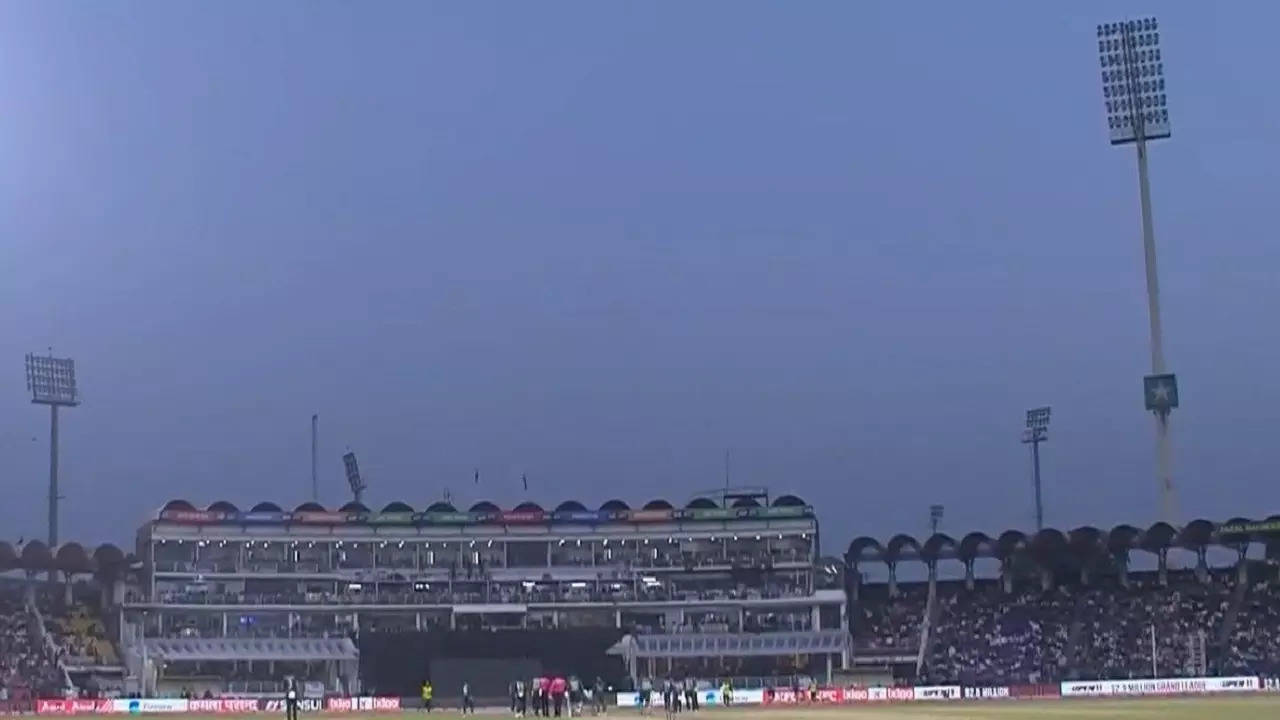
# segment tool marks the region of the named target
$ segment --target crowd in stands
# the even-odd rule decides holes
[[[927,601],[927,588],[920,585],[904,586],[896,596],[890,597],[886,585],[864,586],[860,601],[852,605],[850,623],[855,647],[865,651],[914,653],[918,652]]]
[[[1074,665],[1076,675],[1082,679],[1150,677],[1152,665],[1152,637],[1154,629],[1156,667],[1162,676],[1201,675],[1211,653],[1208,646],[1215,641],[1222,627],[1234,585],[1232,574],[1212,574],[1203,583],[1188,572],[1171,575],[1167,586],[1159,584],[1154,577],[1138,576],[1127,588],[1114,585],[1084,594],[1080,615],[1082,631]],[[1203,641],[1204,658],[1195,658],[1198,639]]]
[[[118,665],[119,661],[115,648],[107,637],[105,626],[96,613],[87,605],[77,604],[64,612],[53,611],[45,616],[46,629],[53,635],[66,665],[85,666]]]
[[[1125,584],[1112,576],[1087,585],[1065,581],[1046,590],[1021,583],[1010,593],[997,580],[979,582],[970,590],[961,582],[938,582],[933,606],[929,606],[927,584],[909,584],[891,598],[885,586],[864,586],[851,610],[855,652],[868,655],[894,648],[913,655],[919,651],[924,626],[929,626],[922,670],[926,682],[1001,685],[1075,680],[1149,678],[1154,671],[1163,678],[1236,673],[1280,677],[1280,586],[1273,577],[1237,588],[1235,568],[1216,572],[1171,571],[1162,583],[1155,573],[1134,573]]]
[[[984,583],[969,591],[958,585],[949,585],[939,590],[937,620],[930,627],[929,677],[968,684],[1005,684],[1038,683],[1059,676],[1064,661],[1074,605],[1073,595],[1065,588],[1042,593],[1031,591],[1005,595],[996,583]]]
[[[1280,588],[1262,581],[1250,586],[1227,642],[1221,660],[1221,672],[1230,674],[1255,673],[1269,677],[1280,677]]]
[[[59,665],[58,650],[41,635],[37,620],[27,604],[20,585],[0,587],[0,700],[24,700],[39,696],[59,696],[65,685],[65,674]]]

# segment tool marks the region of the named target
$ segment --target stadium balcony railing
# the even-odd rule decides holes
[[[213,605],[281,605],[298,604],[373,605],[438,605],[503,602],[509,604],[593,602],[600,603],[633,602],[745,601],[795,598],[802,599],[811,596],[807,589],[796,587],[776,587],[742,590],[736,589],[670,592],[663,589],[641,589],[638,593],[624,586],[621,590],[600,591],[580,590],[557,593],[537,590],[520,592],[507,589],[485,593],[458,591],[452,593],[433,591],[334,593],[284,593],[262,594],[190,592],[162,593],[161,600],[168,604]]]
[[[380,555],[376,565],[379,570],[405,573],[450,571],[461,574],[477,568],[482,572],[489,568],[543,570],[595,568],[602,571],[636,569],[757,567],[772,564],[808,564],[812,559],[807,551],[775,549],[762,558],[760,553],[701,554],[687,555],[660,553],[656,556],[640,553],[621,558],[599,555],[595,559],[572,556],[565,552],[554,553],[551,565],[534,565],[508,564],[500,559],[475,566],[452,561],[414,562],[412,558],[385,558]],[[231,558],[205,558],[189,559],[157,558],[154,565],[156,571],[188,573],[308,574],[371,570],[375,564],[370,556],[363,555],[331,560],[324,558],[291,561],[285,557],[251,555],[243,559]]]

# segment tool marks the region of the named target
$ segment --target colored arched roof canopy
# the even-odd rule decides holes
[[[162,507],[161,511],[178,511],[199,512],[198,508],[186,499],[172,499]],[[240,506],[226,500],[219,500],[206,506],[205,512],[236,513],[241,512]],[[805,502],[795,495],[785,494],[776,498],[772,503],[772,507],[805,507]],[[413,506],[403,501],[392,501],[382,508],[382,513],[412,513],[417,512]],[[691,500],[685,507],[689,509],[713,509],[721,506],[715,501],[706,497],[698,497]],[[589,509],[578,500],[567,500],[555,506],[555,511],[572,512],[585,512]],[[371,509],[364,504],[351,501],[339,506],[336,511],[342,513],[371,513]],[[677,508],[669,501],[658,497],[640,506],[646,510],[673,510]],[[598,508],[605,511],[626,511],[632,509],[629,504],[619,499],[609,499]],[[280,505],[270,502],[258,502],[250,507],[249,512],[285,512]],[[329,512],[326,507],[317,502],[307,501],[298,505],[292,512]],[[472,506],[472,512],[501,512],[502,508],[490,501],[479,501]],[[456,512],[457,508],[450,503],[437,501],[428,506],[427,512]],[[733,508],[747,508],[762,507],[761,503],[753,498],[739,498],[732,503]],[[511,509],[523,512],[532,511],[545,511],[542,505],[532,501],[525,501]]]
[[[1007,559],[1025,553],[1038,562],[1046,563],[1068,554],[1083,562],[1106,555],[1118,555],[1137,550],[1159,553],[1178,547],[1198,551],[1212,545],[1240,548],[1252,542],[1264,542],[1280,547],[1280,536],[1257,534],[1273,532],[1268,529],[1250,530],[1251,521],[1240,517],[1219,525],[1203,519],[1192,520],[1179,531],[1165,522],[1158,522],[1144,530],[1130,525],[1122,524],[1108,530],[1087,526],[1077,528],[1066,533],[1050,527],[1029,536],[1018,530],[1008,530],[993,538],[981,532],[969,532],[958,542],[944,534],[934,535],[922,545],[912,536],[905,534],[896,535],[883,545],[872,537],[859,537],[851,542],[845,555],[846,562],[852,565],[868,562],[900,562],[906,560],[933,561],[950,558],[968,562],[985,557]],[[1231,531],[1236,528],[1247,528],[1245,533]]]

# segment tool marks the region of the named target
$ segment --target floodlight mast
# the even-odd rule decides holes
[[[75,379],[74,361],[69,358],[55,358],[51,354],[46,356],[26,354],[26,367],[27,385],[32,394],[32,403],[50,406],[50,467],[48,497],[48,544],[51,551],[55,550],[59,540],[58,523],[58,509],[60,498],[58,479],[59,439],[58,408],[79,406],[80,399]]]
[[[1033,465],[1033,476],[1036,528],[1037,532],[1043,530],[1043,511],[1039,445],[1048,440],[1048,426],[1051,412],[1051,408],[1046,406],[1026,411],[1026,427],[1021,442],[1032,445]]]
[[[1172,451],[1169,423],[1170,412],[1177,406],[1176,376],[1167,372],[1164,352],[1156,253],[1149,183],[1147,141],[1171,137],[1158,23],[1154,17],[1104,24],[1096,27],[1105,106],[1107,113],[1111,145],[1135,144],[1137,158],[1150,336],[1151,374],[1144,379],[1146,406],[1155,415],[1157,454],[1156,478],[1162,519],[1176,525],[1178,512],[1176,494],[1172,477]]]

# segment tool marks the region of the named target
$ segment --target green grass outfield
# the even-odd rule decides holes
[[[949,703],[929,703],[917,702],[807,707],[767,707],[759,706],[705,709],[695,715],[680,713],[678,719],[705,718],[709,720],[892,720],[1065,720],[1072,717],[1087,720],[1105,720],[1134,718],[1148,720],[1280,720],[1280,694],[1257,694],[1245,696],[1181,698],[962,701]],[[332,716],[361,720],[388,720],[401,716],[385,713],[361,715],[349,714]],[[637,720],[642,716],[637,711],[612,709],[607,717]],[[463,716],[446,709],[431,712],[432,720],[457,720]],[[191,720],[229,720],[227,715],[197,716],[183,716]],[[509,718],[508,714],[482,711],[475,718]],[[658,720],[665,720],[665,714],[660,710],[644,716]],[[405,711],[402,715],[426,715],[418,711]]]

